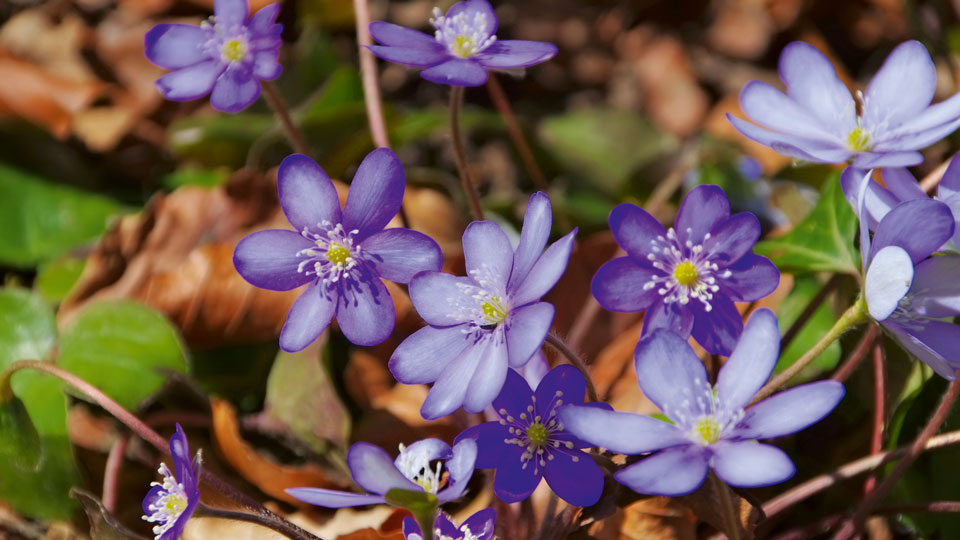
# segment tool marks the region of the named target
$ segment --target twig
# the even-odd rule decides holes
[[[830,294],[835,290],[842,280],[843,274],[834,274],[820,289],[784,334],[781,340],[780,350],[785,350],[809,320]]]
[[[280,121],[285,132],[296,152],[309,156],[310,155],[309,146],[302,134],[293,122],[288,109],[278,91],[272,82],[264,81],[262,85],[263,91],[263,95],[271,108],[275,113]]]
[[[464,192],[466,195],[474,220],[484,220],[484,214],[475,185],[470,175],[460,128],[460,113],[463,103],[464,87],[452,86],[450,97],[450,116],[452,145],[456,163]]]
[[[770,540],[804,540],[821,535],[844,522],[847,518],[845,514],[833,514],[814,523],[788,531],[771,538]],[[936,501],[924,504],[897,505],[878,508],[872,511],[870,515],[891,515],[907,513],[927,512],[932,513],[955,513],[960,512],[960,502],[954,501]]]
[[[870,513],[882,500],[894,485],[924,450],[928,441],[944,423],[948,416],[951,408],[960,392],[960,379],[955,379],[948,387],[938,407],[920,434],[911,445],[907,453],[890,474],[871,492],[863,499],[851,518],[834,536],[833,540],[845,540],[853,536]]]
[[[841,382],[845,381],[859,365],[861,361],[865,358],[872,344],[880,338],[880,330],[878,325],[870,325],[861,338],[848,358],[837,370],[830,379]]]
[[[487,90],[496,108],[503,119],[508,133],[512,140],[527,171],[537,188],[544,191],[548,191],[549,185],[532,152],[503,89],[494,73],[490,73],[487,82]]]
[[[367,0],[354,0],[354,6],[359,59],[364,97],[371,136],[375,145],[379,148],[389,148],[390,144],[385,122],[378,80],[378,76],[375,56],[367,49],[367,45],[374,45],[368,30],[371,18]]]
[[[871,442],[871,455],[878,454],[882,449],[885,419],[885,362],[882,342],[876,341],[873,350],[874,388],[875,397],[874,402],[874,417],[873,434]],[[877,479],[876,474],[871,474],[864,484],[864,493],[868,494],[874,489]]]
[[[550,344],[565,356],[570,363],[580,371],[584,376],[586,381],[587,393],[590,401],[599,401],[598,395],[593,383],[588,369],[584,361],[559,337],[549,332],[546,338],[546,342]]]

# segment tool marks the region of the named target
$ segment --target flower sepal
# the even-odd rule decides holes
[[[439,500],[435,494],[429,492],[408,490],[400,488],[395,488],[386,492],[384,496],[387,503],[393,506],[409,510],[425,535],[429,535],[433,530],[433,525],[437,516]],[[431,536],[424,536],[425,540]]]

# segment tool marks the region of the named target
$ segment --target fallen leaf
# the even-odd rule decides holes
[[[672,499],[664,497],[653,497],[634,502],[623,509],[623,518],[620,531],[620,540],[693,540],[697,539],[696,530],[696,518],[689,510]]]
[[[724,483],[712,481],[713,472],[698,490],[688,495],[675,498],[675,500],[688,507],[701,520],[706,522],[718,530],[726,533],[730,536],[727,522],[724,511],[720,507],[721,495],[715,490],[718,485],[727,491],[734,508],[739,509],[737,526],[741,529],[738,536],[743,540],[752,540],[757,525],[761,517],[761,512],[747,501],[739,496]]]

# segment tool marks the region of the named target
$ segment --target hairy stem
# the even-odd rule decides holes
[[[465,192],[474,220],[484,220],[484,214],[475,185],[470,176],[463,143],[460,125],[460,112],[463,104],[464,88],[459,86],[452,86],[450,96],[450,115],[452,144],[456,163],[464,192]]]
[[[389,148],[390,144],[385,122],[378,80],[378,76],[375,56],[367,49],[367,45],[374,45],[368,30],[371,18],[367,0],[354,0],[354,5],[358,50],[364,97],[370,131],[375,146],[379,148]]]
[[[227,519],[252,523],[271,529],[294,540],[303,540],[316,537],[307,533],[298,527],[274,514],[250,513],[209,507],[200,502],[194,513],[194,518],[208,518]]]
[[[278,117],[287,136],[296,152],[309,156],[309,147],[305,139],[293,121],[288,108],[277,90],[275,85],[272,82],[262,81],[263,95],[268,104]]]
[[[588,369],[584,361],[559,337],[549,332],[545,341],[556,349],[575,367],[584,375],[586,381],[587,393],[590,401],[600,401],[593,383]]]

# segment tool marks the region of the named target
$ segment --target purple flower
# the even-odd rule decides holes
[[[215,17],[197,26],[182,24],[162,24],[154,26],[145,36],[145,55],[154,65],[173,71],[157,80],[156,85],[166,99],[181,101],[197,99],[209,94],[211,105],[217,110],[234,113],[246,108],[258,98],[261,90],[259,80],[274,80],[280,75],[281,67],[277,61],[281,39],[282,26],[274,23],[279,10],[279,4],[269,4],[248,19],[248,0],[216,0],[214,5]]]
[[[450,414],[462,405],[468,412],[479,413],[489,406],[504,385],[508,367],[521,368],[541,347],[551,326],[555,311],[551,304],[539,301],[557,282],[565,270],[572,250],[575,231],[569,233],[544,251],[552,226],[552,208],[547,194],[540,192],[530,196],[518,245],[515,250],[505,232],[497,225],[488,221],[475,221],[468,226],[462,238],[467,278],[436,272],[424,272],[414,277],[409,288],[411,302],[428,325],[408,337],[394,352],[389,362],[389,368],[397,380],[406,384],[423,384],[435,382],[420,411],[425,419],[434,419]]]
[[[710,467],[727,484],[740,487],[759,487],[778,483],[792,477],[796,467],[781,449],[755,441],[794,433],[820,420],[838,404],[844,393],[843,385],[835,381],[821,381],[798,386],[774,395],[744,410],[771,374],[779,353],[780,334],[776,315],[764,308],[756,311],[749,321],[735,349],[721,369],[715,387],[709,384],[706,369],[686,341],[670,331],[659,330],[640,342],[635,353],[635,365],[639,384],[644,394],[659,407],[672,423],[642,415],[571,405],[560,410],[559,417],[567,430],[595,446],[630,455],[656,453],[618,471],[614,476],[619,482],[641,493],[669,496],[678,496],[692,492],[702,484]]]
[[[402,166],[395,154],[387,149],[377,149],[364,158],[355,175],[342,212],[336,189],[324,171],[307,156],[294,154],[284,159],[278,171],[279,200],[284,213],[295,230],[266,230],[253,233],[239,242],[234,253],[234,265],[245,280],[260,288],[284,291],[308,285],[289,311],[279,341],[281,349],[291,352],[299,351],[315,340],[328,327],[335,313],[344,336],[357,345],[373,345],[383,342],[393,330],[396,316],[392,299],[381,278],[407,284],[418,271],[440,270],[442,257],[439,245],[424,234],[404,228],[383,228],[400,209],[405,183]]]
[[[953,380],[960,365],[960,354],[957,349],[960,338],[960,326],[936,319],[960,315],[960,284],[956,281],[960,272],[960,255],[930,256],[954,235],[955,221],[949,207],[941,202],[926,198],[908,200],[892,208],[881,218],[871,243],[867,226],[866,195],[871,181],[869,172],[862,178],[858,197],[861,225],[861,252],[865,275],[864,284],[864,297],[869,315],[908,352],[925,363],[946,379]]]
[[[557,47],[551,43],[519,40],[497,40],[495,33],[499,22],[488,0],[466,0],[454,4],[444,16],[438,8],[434,8],[434,16],[430,21],[436,30],[434,38],[422,32],[380,21],[374,21],[369,26],[370,35],[382,45],[367,46],[373,53],[384,60],[410,66],[426,68],[420,73],[423,78],[436,83],[457,86],[481,86],[488,77],[487,70],[524,68],[546,61],[556,55]]]
[[[347,454],[347,463],[354,482],[369,493],[363,494],[316,488],[294,488],[285,490],[293,497],[306,503],[331,508],[337,508],[387,503],[385,496],[390,490],[403,490],[433,494],[440,503],[459,498],[473,473],[477,450],[476,443],[472,440],[460,441],[452,448],[441,440],[431,438],[418,441],[408,446],[400,445],[400,453],[394,461],[379,447],[363,442],[353,444]],[[433,462],[443,460],[432,469]]]
[[[655,329],[666,328],[685,338],[692,335],[703,348],[714,354],[729,355],[743,328],[742,318],[734,303],[758,300],[774,291],[779,283],[779,271],[768,259],[750,252],[762,232],[756,216],[746,212],[730,216],[730,205],[722,189],[713,185],[700,185],[691,190],[683,200],[672,228],[666,230],[653,216],[633,204],[621,204],[614,208],[609,217],[610,228],[618,243],[628,255],[605,263],[594,276],[591,287],[594,296],[606,310],[623,312],[646,311],[642,335],[647,336]]]
[[[200,452],[191,460],[187,439],[180,425],[176,424],[176,433],[169,440],[170,450],[174,463],[176,475],[172,473],[165,463],[161,463],[158,472],[163,478],[162,482],[151,482],[151,488],[143,500],[142,506],[144,512],[143,519],[154,524],[153,531],[156,540],[174,540],[180,537],[187,522],[192,515],[200,499],[198,484],[200,469]]]
[[[740,104],[745,114],[759,126],[727,114],[728,119],[745,136],[790,157],[825,163],[840,163],[852,158],[854,167],[865,168],[915,165],[924,160],[918,151],[952,132],[960,125],[960,96],[954,96],[944,102],[932,105],[937,80],[935,66],[923,45],[916,41],[906,41],[893,50],[861,96],[862,114],[858,115],[856,103],[827,58],[810,44],[795,41],[783,49],[779,64],[780,76],[787,88],[786,94],[764,82],[752,81],[745,85],[740,96]]]
[[[503,502],[512,503],[526,499],[536,488],[543,477],[558,496],[574,506],[591,506],[599,500],[603,487],[603,472],[593,459],[581,449],[591,446],[565,431],[556,415],[558,408],[565,404],[582,404],[586,386],[584,376],[575,367],[564,365],[555,368],[546,375],[534,392],[517,372],[510,370],[502,390],[492,404],[501,419],[471,427],[458,436],[456,440],[473,439],[477,441],[478,453],[476,468],[496,468],[494,492]]]
[[[458,528],[449,517],[442,513],[438,514],[434,523],[434,538],[441,540],[492,540],[496,519],[496,511],[492,508],[486,508],[475,513],[470,517]],[[406,517],[403,522],[403,529],[404,540],[422,540],[423,536],[420,527],[413,518]]]

